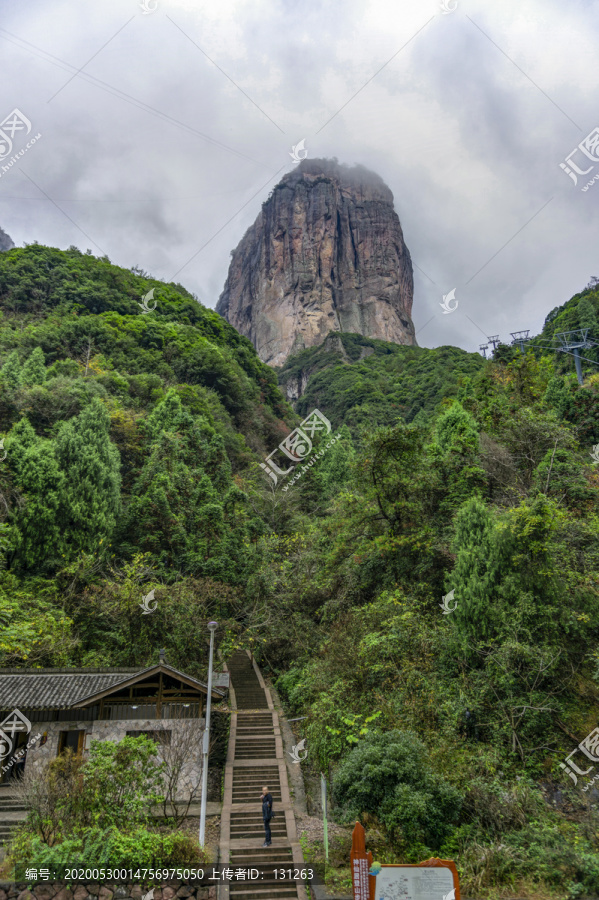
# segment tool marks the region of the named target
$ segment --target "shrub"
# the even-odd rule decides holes
[[[51,869],[63,866],[92,868],[101,867],[164,867],[207,863],[207,858],[194,837],[187,833],[178,832],[161,834],[141,825],[126,833],[113,826],[102,828],[94,826],[83,829],[78,836],[66,838],[50,847],[37,835],[33,835],[24,830],[20,831],[10,845],[9,852],[11,861],[16,867],[47,868]]]
[[[90,806],[99,824],[133,824],[143,821],[151,805],[161,801],[162,797],[158,792],[162,782],[163,765],[155,763],[156,744],[148,737],[126,737],[117,743],[110,741],[93,741],[90,755],[83,768],[86,794]]]
[[[25,771],[23,779],[18,788],[20,797],[28,809],[28,813],[26,829],[48,845],[52,845],[61,832],[71,830],[81,824],[86,824],[88,809],[84,797],[84,785],[81,770],[84,762],[81,756],[74,754],[68,749],[64,753],[52,760],[40,772],[29,767]]]
[[[93,741],[87,761],[68,750],[50,762],[40,771],[26,771],[21,790],[22,798],[29,810],[26,830],[48,845],[61,841],[64,835],[76,833],[93,824],[99,828],[115,825],[135,827],[145,819],[152,804],[160,802],[163,798],[158,792],[163,780],[164,765],[155,763],[156,744],[147,737],[126,737],[117,743],[110,741]]]
[[[336,802],[341,806],[345,819],[363,818],[364,814],[369,814],[379,821],[391,839],[406,845],[424,845],[437,850],[460,813],[461,799],[459,792],[440,775],[433,771],[427,757],[426,748],[414,732],[395,730],[386,733],[369,735],[356,746],[342,763],[335,777],[333,791]]]

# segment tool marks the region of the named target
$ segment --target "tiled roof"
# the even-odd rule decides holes
[[[0,669],[0,711],[17,708],[22,710],[51,709],[66,709],[81,701],[92,697],[146,672],[154,673],[162,667],[155,666],[148,668],[64,669]],[[162,670],[165,674],[175,677],[179,675],[206,692],[206,685],[164,663]],[[226,692],[213,685],[213,698],[224,696]]]
[[[81,699],[116,685],[142,669],[132,669],[123,671],[113,670],[98,671],[72,670],[68,673],[54,670],[15,671],[5,674],[0,670],[0,709],[66,709]]]

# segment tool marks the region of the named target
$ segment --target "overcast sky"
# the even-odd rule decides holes
[[[599,171],[599,150],[592,139],[570,159],[580,169],[592,169],[575,183],[559,166],[599,124],[599,4],[594,0],[443,0],[451,11],[443,12],[440,0],[334,0],[327,2],[245,0],[146,0],[147,13],[139,0],[60,0],[16,3],[0,0],[0,121],[17,107],[32,124],[31,135],[15,132],[12,156],[39,132],[42,136],[5,172],[0,161],[0,224],[18,246],[35,241],[65,249],[72,244],[127,268],[137,265],[155,277],[182,283],[208,307],[215,307],[226,277],[231,252],[258,213],[272,186],[294,165],[289,152],[302,138],[309,157],[338,157],[340,162],[365,165],[380,174],[392,190],[415,273],[413,317],[420,346],[452,344],[474,351],[490,334],[540,329],[547,314],[598,275],[599,180],[585,192],[580,189]],[[439,302],[454,287],[458,310],[444,315]]]

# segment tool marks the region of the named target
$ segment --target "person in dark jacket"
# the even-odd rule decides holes
[[[272,805],[273,807],[273,799],[267,786],[262,787],[262,794],[261,798],[262,804],[262,810],[265,833],[265,843],[261,846],[266,847],[271,846],[272,842],[271,837],[270,821],[273,816]]]

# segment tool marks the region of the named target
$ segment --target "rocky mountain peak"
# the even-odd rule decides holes
[[[416,344],[411,318],[413,279],[411,260],[393,204],[393,195],[380,176],[362,166],[350,167],[328,159],[305,159],[275,186],[257,218],[233,252],[227,280],[216,309],[233,326],[252,341],[262,361],[279,367],[291,353],[322,343],[330,332],[352,332],[401,344]]]
[[[2,228],[0,228],[0,252],[5,251],[12,249],[15,245],[9,235],[4,232]]]

